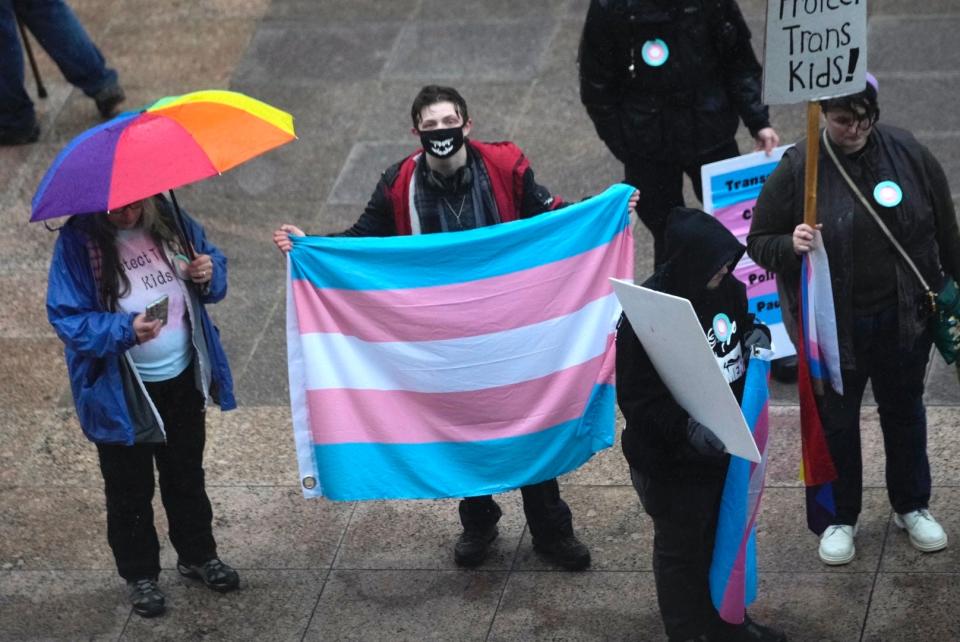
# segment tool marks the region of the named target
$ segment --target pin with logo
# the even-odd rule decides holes
[[[876,202],[882,206],[890,208],[897,206],[902,200],[903,195],[900,187],[894,182],[889,180],[878,183],[873,191],[873,195]]]
[[[654,67],[662,66],[669,59],[669,49],[666,43],[661,39],[657,38],[652,40],[646,41],[643,46],[641,52],[643,61],[649,66]]]
[[[714,316],[713,325],[714,334],[719,343],[726,343],[729,339],[731,335],[731,323],[729,318],[726,314],[720,313]]]

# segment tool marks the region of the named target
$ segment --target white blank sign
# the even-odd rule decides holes
[[[693,418],[711,429],[724,444],[730,454],[755,462],[760,462],[760,454],[739,405],[716,360],[690,302],[685,299],[610,278],[613,288],[634,330],[660,377],[678,403]]]

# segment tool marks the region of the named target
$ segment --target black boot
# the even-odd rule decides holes
[[[127,582],[129,597],[134,612],[143,617],[148,618],[162,615],[166,610],[164,593],[158,588],[156,578],[143,578],[135,580],[131,580]]]
[[[464,498],[459,505],[459,515],[464,530],[456,542],[454,550],[454,558],[457,565],[464,567],[472,567],[477,566],[483,562],[487,556],[491,545],[498,535],[497,523],[502,515],[499,505],[489,496]]]
[[[719,625],[717,632],[712,639],[718,642],[787,642],[787,637],[783,632],[774,628],[758,624],[745,614],[744,621],[741,625],[734,625],[723,622]]]
[[[566,570],[575,571],[585,570],[590,565],[591,559],[589,549],[573,534],[549,540],[533,539],[533,549],[552,562]]]
[[[492,543],[498,535],[498,529],[495,524],[486,529],[469,528],[463,531],[456,542],[454,550],[454,558],[457,565],[464,567],[474,567],[479,565],[486,559]]]
[[[177,565],[178,572],[186,577],[203,581],[206,586],[213,590],[225,593],[239,588],[239,575],[234,569],[215,557],[201,564],[187,564],[178,560]]]
[[[125,93],[121,86],[117,84],[105,88],[98,92],[93,98],[99,112],[104,119],[111,118],[115,113],[119,104],[123,102],[126,98]]]

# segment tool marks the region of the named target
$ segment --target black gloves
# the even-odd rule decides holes
[[[744,339],[744,346],[750,355],[755,347],[768,350],[771,348],[771,336],[769,328],[765,325],[755,325],[746,335]]]
[[[689,417],[686,430],[687,441],[694,451],[703,456],[721,456],[727,452],[722,442],[709,428],[693,419]]]

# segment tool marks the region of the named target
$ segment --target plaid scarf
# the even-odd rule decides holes
[[[414,204],[420,223],[420,233],[448,232],[473,229],[499,223],[500,219],[494,200],[490,179],[482,161],[468,145],[467,150],[467,165],[452,176],[446,177],[432,171],[426,163],[425,154],[419,157],[414,175]],[[463,179],[463,173],[469,173],[469,178]]]

